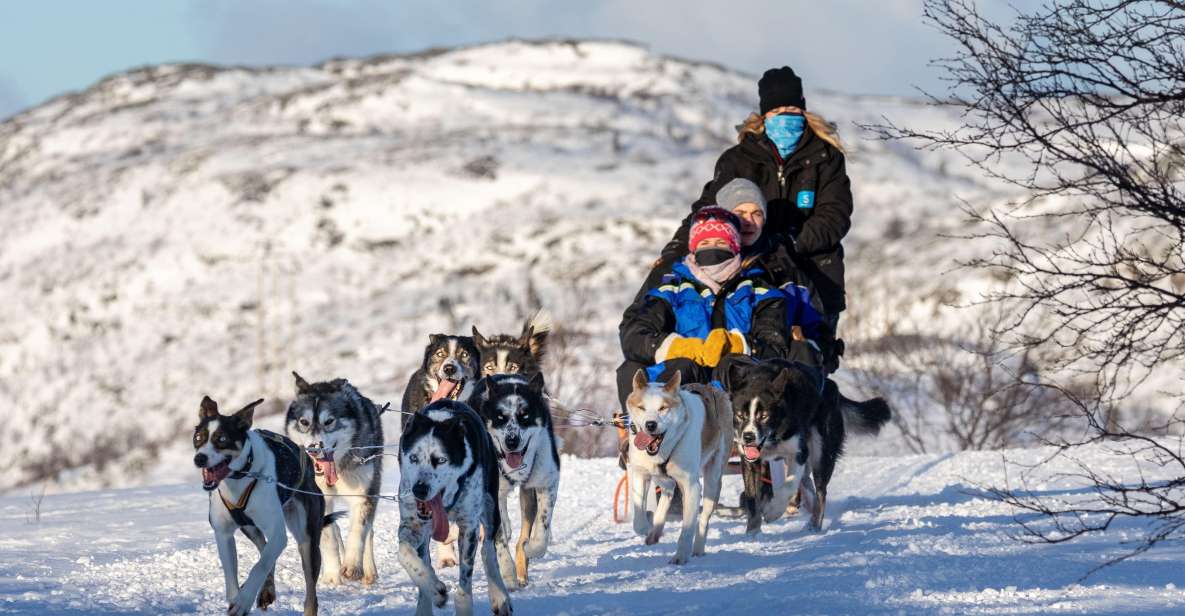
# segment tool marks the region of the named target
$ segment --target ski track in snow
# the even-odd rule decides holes
[[[512,595],[516,614],[699,614],[753,610],[801,614],[913,614],[1180,613],[1185,607],[1179,564],[1183,550],[1171,546],[1105,569],[1078,585],[1077,580],[1105,558],[1122,553],[1121,541],[1134,537],[1138,527],[1122,524],[1107,534],[1057,546],[1028,545],[1011,537],[1017,529],[1007,508],[984,497],[975,484],[1002,481],[1000,452],[895,457],[853,457],[843,460],[832,485],[828,519],[821,533],[806,532],[801,518],[767,523],[761,536],[746,536],[741,520],[715,518],[706,555],[683,567],[668,566],[679,524],[675,521],[657,546],[644,546],[628,524],[613,525],[610,514],[611,491],[620,475],[614,460],[566,458],[552,545],[546,557],[532,564],[530,586]],[[206,518],[207,497],[194,480],[191,484],[46,496],[40,523],[30,521],[30,499],[11,495],[0,500],[0,613],[81,614],[169,614],[220,613],[224,606],[220,566]],[[409,614],[414,611],[415,589],[396,560],[398,511],[386,501],[379,506],[375,546],[381,580],[368,589],[354,583],[320,590],[321,614]],[[303,591],[297,551],[290,544],[277,565],[278,614],[300,613]],[[1063,478],[1052,478],[1034,487],[1051,495],[1085,495],[1083,487]],[[476,614],[488,610],[483,566],[475,574]],[[244,578],[258,553],[240,536],[240,576]],[[725,479],[724,503],[735,504],[740,482],[736,476]],[[1036,461],[1041,449],[1006,452],[1013,461]],[[1119,468],[1120,461],[1099,452],[1094,460],[1101,469]],[[397,471],[390,469],[384,492],[396,490]],[[441,577],[453,590],[457,569],[446,569]],[[511,502],[511,519],[518,526],[517,503]]]

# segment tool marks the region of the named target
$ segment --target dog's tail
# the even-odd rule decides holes
[[[337,511],[330,514],[324,516],[323,523],[323,527],[327,527],[334,524],[338,519],[343,519],[349,516],[347,511]]]
[[[528,330],[532,332],[529,340],[530,350],[535,357],[537,361],[541,361],[546,351],[546,344],[548,336],[553,329],[553,322],[549,312],[541,308],[534,313],[527,321],[524,325],[524,334]]]
[[[839,408],[842,413],[846,426],[855,433],[876,435],[890,419],[892,414],[889,404],[882,398],[878,397],[863,401],[853,401],[837,391],[839,402]]]

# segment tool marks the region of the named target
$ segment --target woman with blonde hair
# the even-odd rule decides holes
[[[745,178],[755,183],[766,197],[762,243],[771,248],[783,247],[793,261],[792,266],[810,281],[821,300],[825,325],[821,342],[827,371],[832,372],[837,367],[843,344],[834,338],[839,314],[845,308],[843,251],[841,241],[850,228],[853,205],[849,178],[846,172],[844,151],[832,126],[816,114],[808,112],[800,78],[788,67],[767,70],[758,83],[760,104],[758,113],[751,114],[739,129],[738,144],[725,151],[717,161],[713,179],[706,184],[700,197],[670,243],[664,249],[655,273],[667,271],[686,254],[688,231],[696,210],[717,203],[717,193],[734,179]]]

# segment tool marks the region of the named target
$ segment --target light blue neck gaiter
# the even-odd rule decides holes
[[[767,136],[775,145],[780,156],[784,159],[790,155],[796,148],[805,130],[805,118],[801,115],[787,115],[783,114],[764,119],[765,132]]]

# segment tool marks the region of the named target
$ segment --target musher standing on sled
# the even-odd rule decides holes
[[[648,280],[648,285],[686,254],[688,232],[695,210],[717,203],[717,192],[736,178],[746,178],[759,186],[767,202],[764,241],[786,250],[796,267],[812,283],[822,303],[824,326],[820,341],[827,374],[835,371],[843,346],[836,336],[839,315],[845,308],[843,251],[840,242],[850,228],[853,203],[843,150],[831,126],[818,115],[807,112],[800,78],[788,67],[768,70],[759,81],[760,113],[751,114],[740,129],[739,143],[723,153],[717,161],[713,179],[708,182],[674,237],[663,250],[661,260]],[[774,280],[779,286],[787,280]]]

